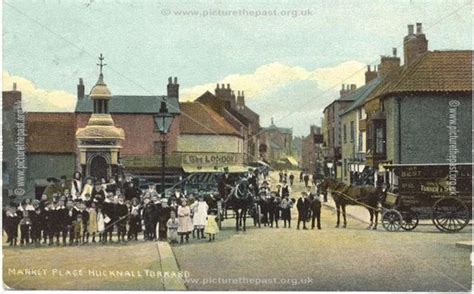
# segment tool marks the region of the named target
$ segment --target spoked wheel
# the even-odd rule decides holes
[[[414,211],[410,209],[409,210],[403,211],[401,213],[402,217],[401,228],[406,231],[411,231],[416,228],[419,222],[418,214]]]
[[[387,231],[391,231],[392,232],[400,230],[401,226],[402,220],[403,219],[401,215],[397,210],[391,209],[386,211],[385,211],[382,216],[382,225]]]
[[[432,220],[434,224],[439,230],[447,232],[457,232],[463,229],[469,222],[470,217],[468,208],[466,204],[459,199],[455,197],[447,197],[439,199],[434,205],[433,208]]]

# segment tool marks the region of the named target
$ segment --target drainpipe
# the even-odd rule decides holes
[[[398,97],[396,98],[397,102],[398,114],[398,120],[397,124],[398,130],[398,163],[401,164],[402,162],[402,156],[401,147],[402,149],[401,140],[401,133],[402,135],[401,128],[401,99],[402,98]]]

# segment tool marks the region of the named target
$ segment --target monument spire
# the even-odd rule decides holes
[[[100,69],[100,75],[102,75],[102,73],[103,67],[107,65],[108,64],[103,63],[103,62],[105,58],[104,58],[102,53],[101,52],[98,58],[100,63],[97,63],[97,67],[98,65]]]

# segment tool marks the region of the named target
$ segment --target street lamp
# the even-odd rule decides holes
[[[333,162],[327,162],[327,166],[330,172],[330,177],[331,179],[333,174],[332,170],[333,166]]]
[[[158,129],[160,133],[161,147],[162,158],[161,159],[162,164],[161,169],[161,187],[162,197],[166,196],[165,195],[165,155],[167,139],[167,135],[171,125],[174,118],[172,114],[168,112],[168,109],[165,101],[162,101],[159,112],[156,116],[155,119]]]

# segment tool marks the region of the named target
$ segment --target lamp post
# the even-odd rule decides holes
[[[162,158],[161,159],[162,164],[161,169],[161,189],[162,197],[166,196],[165,195],[165,157],[166,151],[167,135],[171,125],[174,118],[172,114],[168,112],[168,109],[165,101],[162,100],[159,112],[155,118],[156,123],[158,127],[158,131],[160,132]]]

